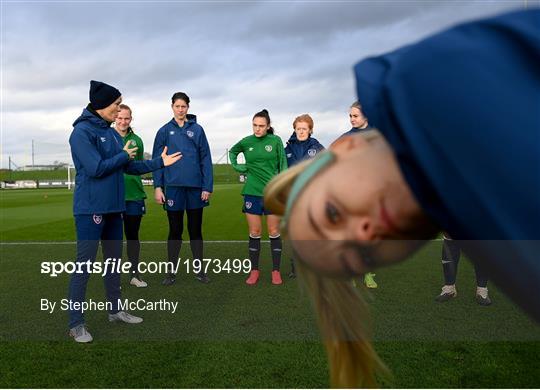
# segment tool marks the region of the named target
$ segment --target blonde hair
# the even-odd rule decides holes
[[[130,118],[132,115],[132,111],[130,107],[128,105],[124,104],[120,104],[119,107],[120,110],[128,110],[130,114]]]
[[[297,267],[297,275],[303,286],[309,295],[316,314],[318,324],[326,351],[328,359],[331,386],[338,388],[372,388],[377,387],[377,374],[386,379],[390,376],[388,370],[375,351],[370,341],[370,333],[371,325],[368,306],[356,287],[349,281],[320,276],[302,262],[298,260]]]
[[[297,271],[298,277],[310,298],[317,316],[318,323],[328,357],[331,386],[339,388],[354,388],[377,387],[377,375],[388,380],[391,376],[389,370],[378,356],[369,340],[371,325],[368,306],[358,291],[350,281],[345,281],[319,275],[298,258]],[[280,216],[284,215],[288,196],[292,185],[298,176],[314,160],[307,160],[283,172],[274,178],[265,188],[264,204],[274,213]],[[369,140],[374,138],[375,133],[369,132],[365,138]]]

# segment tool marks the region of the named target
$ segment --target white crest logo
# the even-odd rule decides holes
[[[251,209],[252,205],[252,202],[245,202],[246,209]]]
[[[307,152],[309,157],[312,157],[316,155],[317,151],[316,149],[309,149]]]
[[[186,133],[188,137],[193,138],[194,134],[194,132],[189,130],[186,132]]]
[[[272,147],[271,145],[267,145],[266,144],[265,149],[267,152],[271,152],[272,151]]]
[[[101,142],[106,142],[106,138],[104,137],[100,137]]]
[[[102,215],[95,215],[94,213],[93,218],[93,220],[95,224],[99,225],[102,221]]]
[[[174,131],[170,131],[170,135],[174,135],[176,133]]]
[[[288,158],[292,157],[292,153],[287,153],[286,156]]]
[[[174,201],[173,199],[169,199],[168,201],[167,199],[167,203],[169,207],[172,207],[174,205]]]

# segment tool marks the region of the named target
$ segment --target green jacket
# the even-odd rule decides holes
[[[269,181],[277,174],[287,169],[287,162],[282,141],[278,135],[269,134],[259,138],[254,135],[246,137],[241,140],[230,149],[229,155],[233,168],[240,173],[247,173],[247,179],[242,191],[243,195],[263,196],[264,188]],[[243,154],[247,164],[238,164],[237,157],[241,152]]]
[[[125,194],[125,200],[128,201],[141,200],[146,198],[146,194],[144,190],[141,178],[139,175],[124,174]],[[122,137],[124,144],[131,142],[131,147],[135,146],[139,147],[136,153],[135,160],[144,160],[144,147],[143,142],[141,138],[135,134],[130,127],[125,137]]]

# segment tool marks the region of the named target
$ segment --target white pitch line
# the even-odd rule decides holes
[[[20,245],[75,245],[77,241],[70,241],[60,242],[51,241],[47,242],[0,242],[0,246],[5,245],[5,246]],[[248,243],[248,240],[203,240],[204,243]],[[141,241],[141,244],[166,244],[167,241]],[[442,238],[438,238],[430,240],[428,241],[442,241]],[[269,242],[269,240],[263,240],[260,242]],[[190,241],[184,241],[187,243]]]
[[[73,244],[72,245],[76,244],[76,241],[71,241],[59,242],[52,241],[48,242],[0,242],[0,245],[45,245],[49,244],[54,245]],[[232,240],[203,240],[204,243],[247,243],[247,240],[241,240],[243,241],[237,240],[238,241]],[[167,241],[139,241],[143,244],[166,244]],[[187,243],[190,241],[184,241]]]

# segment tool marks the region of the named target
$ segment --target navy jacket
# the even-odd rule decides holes
[[[74,128],[69,139],[72,157],[76,171],[73,209],[74,215],[116,213],[125,211],[124,186],[124,173],[135,174],[143,174],[164,167],[161,157],[148,161],[139,161],[129,160],[129,156],[123,149],[123,141],[119,134],[105,120],[85,108],[81,115],[73,124]]]
[[[362,129],[358,128],[352,128],[348,131],[342,134],[339,138],[346,136],[351,135],[364,131],[373,130],[374,128],[368,125],[367,127]]]
[[[314,157],[320,151],[325,149],[323,145],[320,144],[318,140],[310,136],[307,140],[303,141],[298,140],[295,132],[293,132],[291,136],[287,142],[287,146],[285,148],[285,152],[286,154],[288,167],[289,167],[302,161]]]
[[[182,152],[182,158],[174,164],[153,173],[154,187],[177,186],[200,188],[205,191],[213,192],[213,170],[210,149],[204,130],[196,121],[196,116],[188,113],[187,120],[182,128],[180,128],[174,118],[169,122],[159,129],[156,135],[153,147],[153,157],[160,155],[164,147],[168,146],[168,154],[178,152]]]
[[[366,59],[355,66],[358,97],[372,125],[379,129],[393,148],[403,175],[423,209],[440,227],[456,239],[467,240],[464,250],[473,261],[483,264],[493,280],[539,321],[540,314],[540,292],[540,9],[509,13],[496,17],[460,25],[388,54]]]

